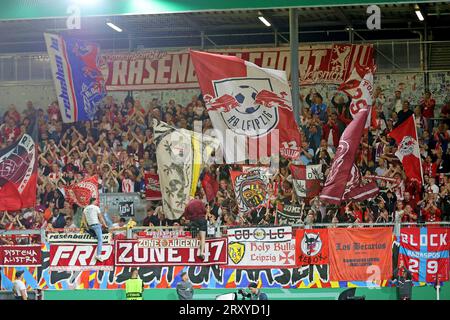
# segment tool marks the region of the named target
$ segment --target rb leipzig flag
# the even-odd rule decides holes
[[[92,120],[99,109],[102,99],[106,96],[105,81],[103,77],[102,70],[107,69],[106,63],[101,59],[99,45],[86,41],[74,39],[66,36],[44,33],[48,53],[54,82],[62,117],[63,123],[72,123],[78,121]]]
[[[227,56],[196,51],[190,51],[190,56],[194,65],[210,118],[216,132],[220,137],[225,158],[228,164],[251,159],[263,158],[279,152],[286,158],[295,158],[299,156],[300,136],[299,131],[293,115],[290,90],[285,71],[262,68],[252,63],[233,56]]]
[[[100,202],[99,199],[98,180],[98,176],[93,176],[73,185],[64,188],[66,196],[66,199],[71,205],[75,203],[82,207],[89,205],[89,201],[91,197],[97,198],[94,204],[98,206]]]
[[[412,115],[396,128],[389,133],[389,136],[395,139],[398,146],[398,151],[394,154],[399,158],[403,165],[407,177],[418,182],[423,183],[422,174],[422,168],[417,134],[414,115]]]

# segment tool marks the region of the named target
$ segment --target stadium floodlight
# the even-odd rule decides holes
[[[424,18],[421,12],[420,8],[416,3],[415,8],[415,12],[417,16],[420,21],[424,21]]]
[[[263,16],[261,12],[258,12],[259,15],[258,18],[265,26],[270,27],[271,25],[271,23]]]
[[[107,25],[114,30],[118,32],[122,32],[122,29],[116,25],[109,21],[105,24]]]

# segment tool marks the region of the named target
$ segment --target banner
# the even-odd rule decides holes
[[[328,229],[311,229],[307,230],[301,229],[296,230],[296,257],[297,265],[318,265],[329,264],[329,256]]]
[[[299,154],[300,140],[300,134],[293,113],[290,88],[284,71],[261,68],[254,64],[235,57],[224,56],[197,51],[191,51],[190,55],[193,60],[205,103],[214,128],[222,138],[221,140],[223,153],[227,163],[233,163],[243,161],[247,159],[256,160],[268,157],[275,153],[279,153],[288,158],[297,158]]]
[[[124,202],[119,202],[119,208],[120,216],[123,217],[133,217],[135,216],[134,207],[134,202],[132,201],[128,201]]]
[[[181,273],[186,272],[191,283],[197,288],[211,289],[220,288],[225,289],[246,288],[250,282],[259,282],[263,288],[272,288],[282,290],[300,288],[306,289],[311,288],[334,288],[367,287],[368,283],[364,281],[330,281],[329,274],[329,265],[313,265],[290,268],[267,268],[263,269],[247,268],[225,268],[221,265],[193,266],[160,266],[138,267],[139,278],[143,280],[144,288],[170,288],[174,289],[181,280]],[[49,245],[45,243],[42,248],[42,266],[21,268],[9,267],[0,268],[0,276],[2,280],[0,284],[0,289],[11,291],[16,271],[24,271],[24,279],[28,288],[35,289],[50,290],[123,289],[126,281],[131,277],[131,267],[115,266],[113,270],[101,272],[95,270],[75,271],[51,271]],[[384,287],[389,285],[388,281],[381,281],[380,286]]]
[[[97,247],[96,245],[85,245],[63,244],[52,244],[50,247],[50,270],[59,271],[73,271],[94,270],[111,271],[114,267],[114,260],[113,245],[106,244],[102,246],[102,256],[106,261],[101,262],[95,259]]]
[[[218,146],[218,142],[214,139],[206,135],[183,129],[177,129],[155,119],[153,119],[154,138],[156,149],[156,154],[161,191],[162,191],[162,202],[164,213],[169,220],[177,220],[183,215],[186,204],[191,197],[195,196],[197,185],[202,167],[208,160],[211,154]]]
[[[365,281],[374,277],[378,280],[389,280],[392,276],[392,228],[347,228],[343,229],[337,228],[328,229],[330,262],[330,279],[333,281]]]
[[[421,185],[423,183],[423,179],[421,157],[414,114],[397,127],[392,130],[388,135],[394,139],[398,147],[395,154],[402,163],[406,176],[411,179],[418,181]]]
[[[66,197],[65,198],[71,205],[76,204],[82,207],[86,207],[89,203],[90,198],[96,198],[94,204],[98,206],[100,203],[98,187],[98,176],[94,176],[85,179],[78,183],[74,184],[70,186],[64,187]]]
[[[351,200],[360,201],[375,197],[379,191],[376,182],[373,181],[363,186],[361,173],[359,169],[355,164],[355,157],[360,145],[362,136],[372,107],[373,77],[371,68],[367,68],[363,71],[365,75],[363,81],[358,82],[356,92],[352,99],[354,104],[360,109],[354,114],[354,118],[346,128],[343,133],[339,141],[339,144],[328,175],[320,195],[320,199],[325,202],[338,205],[343,201]]]
[[[400,235],[399,266],[404,265],[411,273],[414,281],[427,282],[432,283],[436,282],[437,278],[441,281],[449,281],[449,228],[430,227],[426,228],[409,227],[411,228],[401,228]]]
[[[17,211],[23,208],[34,208],[36,205],[37,181],[37,168],[38,164],[37,157],[37,148],[35,142],[36,137],[33,138],[32,135],[24,134],[18,141],[7,147],[0,150],[0,211]]]
[[[235,228],[231,228],[227,229],[227,236],[229,242],[284,242],[288,241],[292,239],[292,227],[288,226],[283,226],[279,227],[255,227]]]
[[[292,165],[291,163],[290,168],[292,175],[292,179],[294,190],[297,196],[301,198],[312,198],[318,196],[320,192],[321,187],[321,183],[323,180],[322,165]]]
[[[256,167],[244,172],[232,171],[230,173],[231,179],[240,213],[246,213],[252,210],[256,210],[268,205],[269,201],[269,180],[264,169],[260,169]]]
[[[302,223],[302,217],[304,210],[302,207],[293,205],[288,205],[281,203],[277,204],[276,219],[278,225],[297,225]],[[308,209],[306,209],[307,213]]]
[[[295,265],[295,239],[292,238],[292,227],[287,226],[285,227],[259,227],[237,228],[231,228],[227,230],[228,242],[228,267],[243,268],[250,268],[287,267],[291,267]]]
[[[145,192],[147,201],[148,200],[160,200],[163,198],[162,197],[159,180],[159,175],[157,174],[145,173],[145,180],[146,192]]]
[[[10,246],[8,245],[0,246],[0,266],[5,267],[20,267],[41,266],[42,262],[41,251],[41,245],[14,245]]]
[[[147,51],[142,52],[107,54],[102,55],[106,65],[101,67],[108,91],[180,89],[198,88],[198,82],[193,64],[188,52]],[[318,83],[335,84],[340,84],[348,77],[356,62],[365,65],[369,64],[373,58],[373,45],[329,44],[317,45],[299,46],[299,67],[300,85],[306,85]],[[209,52],[238,57],[255,64],[260,67],[286,71],[288,79],[290,79],[290,50],[286,48],[253,48],[249,49],[233,49],[211,50]]]
[[[106,66],[100,57],[98,44],[86,41],[74,39],[66,36],[44,33],[48,53],[54,82],[62,117],[63,123],[72,123],[78,121],[83,121],[92,120],[99,109],[102,100],[106,95],[106,90],[105,83],[101,69],[106,70]]]
[[[47,242],[53,244],[97,244],[97,239],[93,237],[88,233],[49,233],[45,236],[47,236]],[[102,235],[103,243],[112,243],[112,238],[110,233],[106,233]]]
[[[186,244],[197,240],[182,238],[180,239],[166,239],[158,241],[158,247],[155,246],[154,239],[126,240],[115,240],[115,266],[121,266],[138,267],[145,266],[150,267],[157,266],[196,265],[194,266],[211,265],[220,265],[227,264],[227,238],[213,239],[207,239],[205,246],[205,260],[200,260],[197,256],[199,249],[190,245],[180,246],[181,242]]]
[[[283,242],[272,242],[268,240],[264,241],[240,242],[229,242],[228,247],[228,263],[227,267],[240,268],[249,268],[256,269],[294,267],[295,265],[295,240],[293,239]]]

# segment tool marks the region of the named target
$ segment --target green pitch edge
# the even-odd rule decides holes
[[[330,289],[264,289],[270,300],[336,300],[340,293],[345,290],[344,288]],[[90,290],[49,290],[45,291],[45,300],[125,300],[125,294],[123,290],[100,290],[92,289]],[[385,288],[378,289],[356,288],[356,296],[366,296],[366,300],[397,300],[397,292],[395,288]],[[177,300],[176,289],[145,289],[144,294],[144,300]],[[225,293],[236,292],[236,290],[230,289],[196,289],[194,297],[195,300],[214,300],[216,296]],[[430,285],[425,287],[413,287],[413,300],[436,300],[436,290]],[[445,285],[441,288],[440,297],[441,300],[450,300],[450,285]]]

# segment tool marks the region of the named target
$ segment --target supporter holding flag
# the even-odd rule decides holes
[[[427,119],[427,126],[430,133],[432,132],[433,122],[432,118],[434,117],[434,110],[436,103],[435,98],[434,100],[431,96],[431,92],[428,90],[426,90],[423,98],[421,99],[420,104],[421,111],[423,115],[423,117]]]
[[[204,257],[206,235],[207,229],[207,224],[206,215],[207,211],[205,205],[201,200],[197,199],[193,199],[188,202],[185,208],[183,217],[190,222],[191,227],[196,231],[198,231],[198,235],[200,239],[200,243],[198,252],[197,256],[203,260],[205,256]],[[208,210],[209,212],[209,205]]]
[[[397,113],[398,119],[397,124],[396,122],[395,127],[399,126],[402,123],[415,113],[410,109],[410,105],[409,101],[405,100],[402,105],[402,110],[401,110]]]

